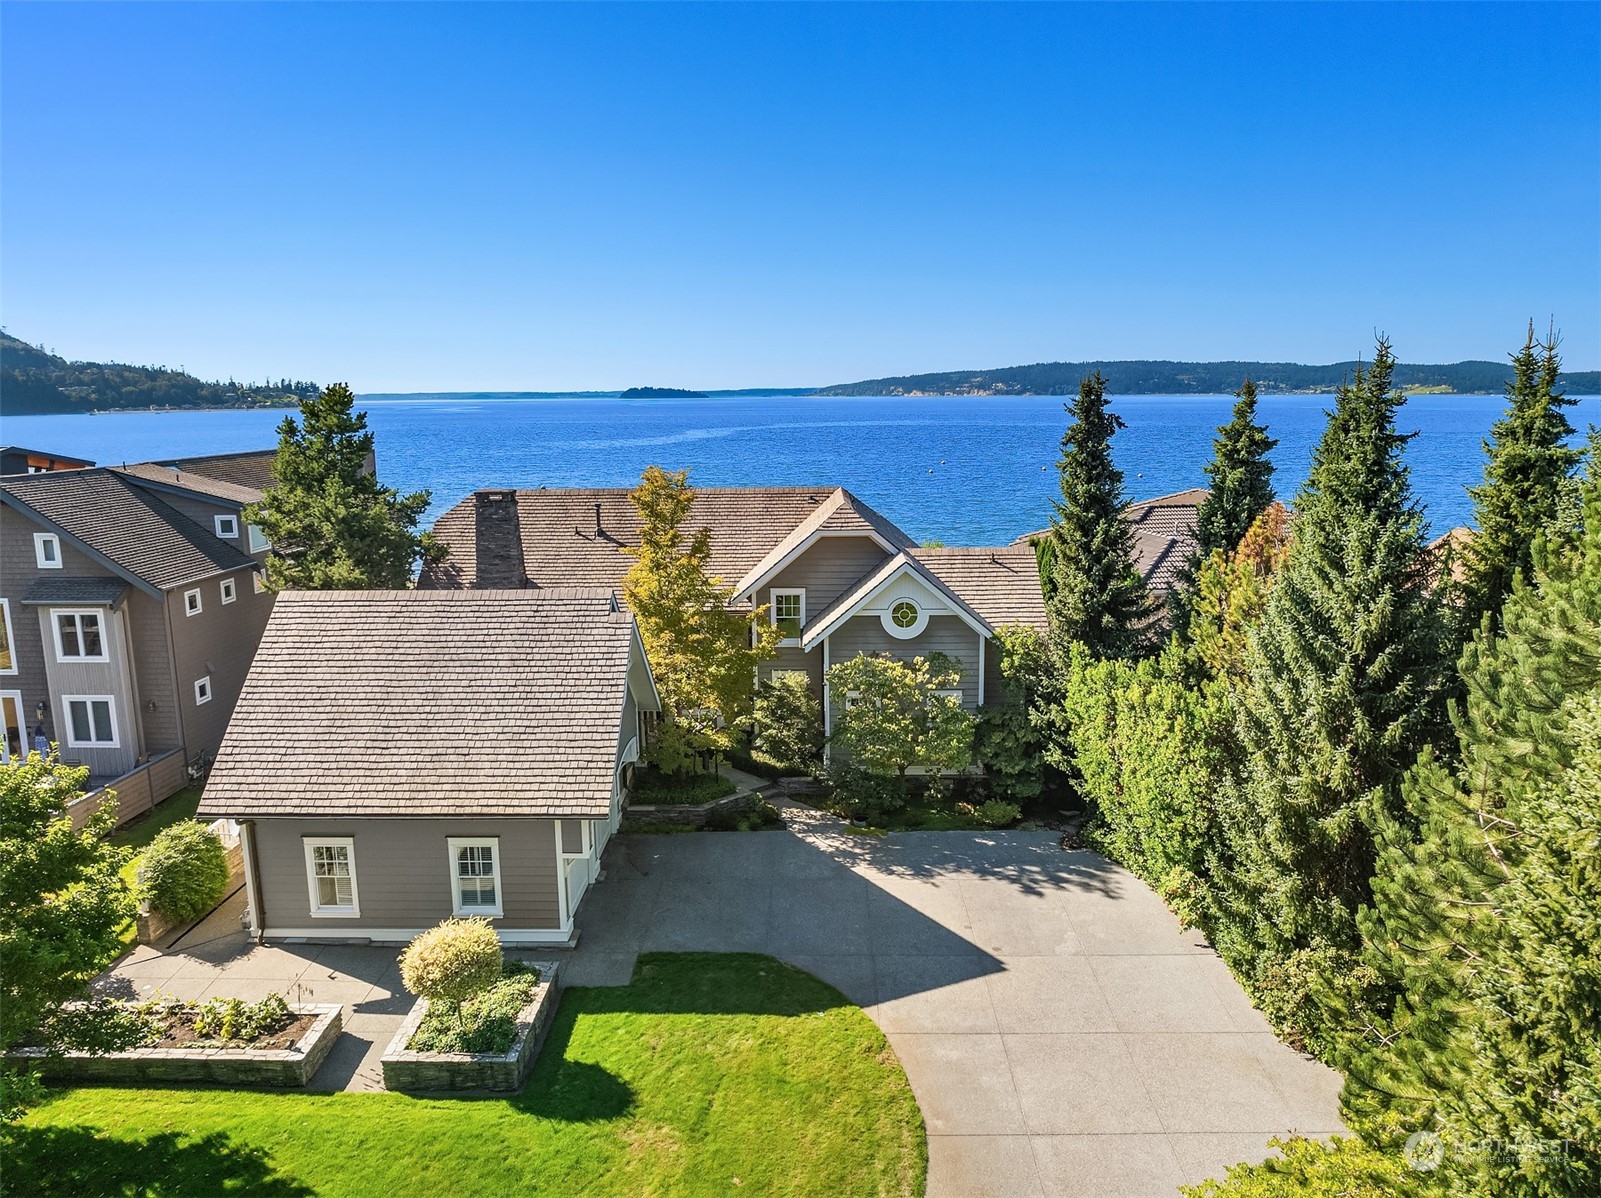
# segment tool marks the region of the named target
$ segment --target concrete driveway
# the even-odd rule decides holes
[[[1220,1174],[1227,1164],[1266,1157],[1270,1136],[1295,1131],[1318,1136],[1340,1130],[1337,1073],[1281,1045],[1198,933],[1186,933],[1145,884],[1093,853],[1060,851],[1052,832],[904,833],[878,839],[854,835],[826,817],[791,810],[791,829],[773,832],[619,837],[607,851],[605,880],[592,888],[580,913],[581,940],[565,966],[569,985],[624,984],[641,951],[701,950],[766,952],[826,978],[882,1026],[906,1069],[930,1133],[930,1196],[1081,1195],[1097,1198],[1174,1194],[1175,1186]]]

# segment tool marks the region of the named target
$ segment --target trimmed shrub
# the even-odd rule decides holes
[[[229,879],[225,850],[219,838],[198,821],[186,820],[162,829],[143,856],[139,872],[141,893],[153,910],[168,919],[179,922],[196,919],[212,910],[222,898]]]
[[[756,695],[752,749],[788,773],[807,774],[821,768],[824,737],[821,704],[812,692],[809,678],[792,674],[770,678],[760,684]]]
[[[411,993],[427,998],[434,1005],[447,1005],[459,1015],[463,1002],[495,985],[502,977],[503,961],[500,943],[489,921],[480,917],[447,920],[417,936],[401,954],[399,963],[404,984]]]
[[[976,806],[973,812],[975,818],[987,827],[998,828],[1007,826],[1015,822],[1020,818],[1021,808],[1016,804],[1000,800],[992,799]]]
[[[882,825],[904,810],[907,804],[905,779],[900,776],[873,773],[847,760],[830,768],[827,779],[831,791],[830,808],[839,814],[875,825]]]
[[[450,1053],[506,1053],[515,1041],[517,1016],[531,1000],[539,982],[538,971],[515,962],[507,971],[507,976],[463,1003],[459,1015],[447,1009],[430,1008],[406,1046],[412,1051]]]

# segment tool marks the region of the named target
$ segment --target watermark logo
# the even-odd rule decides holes
[[[1445,1154],[1445,1143],[1437,1133],[1430,1131],[1420,1131],[1412,1134],[1406,1141],[1403,1148],[1403,1158],[1412,1169],[1423,1172],[1429,1172],[1438,1168],[1443,1162]]]

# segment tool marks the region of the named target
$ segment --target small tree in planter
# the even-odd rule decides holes
[[[141,862],[139,874],[141,892],[153,910],[170,920],[180,923],[199,918],[213,909],[223,896],[229,877],[225,850],[219,838],[197,820],[185,820],[165,828],[156,836]]]
[[[899,792],[904,793],[907,770],[915,765],[933,772],[962,770],[972,761],[975,718],[963,708],[956,692],[961,683],[961,665],[948,655],[937,653],[904,661],[882,654],[864,654],[832,667],[828,674],[830,693],[842,709],[831,742],[846,754],[853,765],[870,774],[894,778]]]
[[[502,977],[503,959],[500,943],[489,921],[480,917],[447,920],[417,936],[402,953],[399,961],[403,983],[409,991],[428,1000],[431,1006],[447,1003],[456,1010],[459,1021],[462,1004],[468,999],[494,985]]]
[[[759,685],[755,705],[755,727],[752,748],[776,766],[789,771],[809,773],[820,767],[824,737],[820,704],[812,692],[809,680],[804,674],[790,673],[770,678]]]

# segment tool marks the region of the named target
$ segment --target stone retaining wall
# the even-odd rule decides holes
[[[541,977],[532,999],[517,1017],[517,1033],[511,1048],[504,1054],[438,1053],[409,1051],[407,1044],[428,1011],[428,1000],[419,998],[380,1060],[387,1090],[415,1093],[462,1091],[516,1091],[523,1087],[548,1031],[560,998],[559,967],[555,962],[532,962]]]
[[[306,1085],[329,1053],[342,1032],[342,1007],[338,1004],[291,1005],[289,1010],[298,1015],[314,1014],[319,1017],[291,1050],[262,1050],[240,1047],[147,1048],[97,1055],[78,1053],[47,1055],[44,1049],[17,1049],[7,1053],[7,1059],[32,1063],[44,1077],[73,1081],[102,1081],[137,1084],[212,1083],[225,1085],[290,1087]]]
[[[739,793],[701,804],[687,805],[656,804],[650,805],[629,805],[622,814],[621,830],[627,831],[671,824],[703,827],[712,813],[722,811],[743,813],[753,806],[758,796],[751,793]]]

